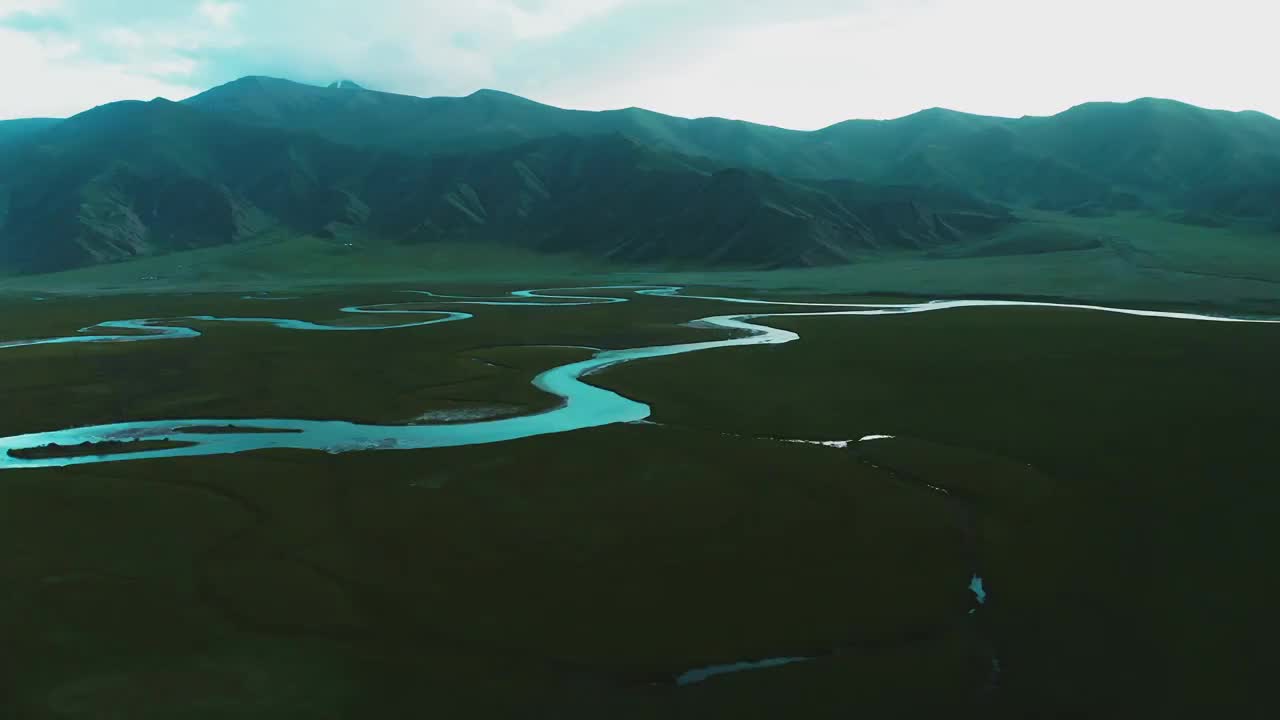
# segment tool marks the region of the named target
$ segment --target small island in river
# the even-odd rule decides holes
[[[245,427],[232,424],[225,425],[206,425],[186,426],[174,428],[174,432],[182,434],[202,434],[206,435],[225,434],[260,434],[301,433],[300,429],[285,428]]]
[[[137,439],[128,441],[116,441],[85,442],[74,445],[62,445],[55,443],[29,448],[10,449],[6,452],[11,457],[24,460],[37,460],[93,456],[175,449],[194,445],[195,443],[167,440],[148,440]]]

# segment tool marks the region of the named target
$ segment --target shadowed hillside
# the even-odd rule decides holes
[[[61,120],[49,118],[34,118],[30,119],[24,119],[0,121],[0,147],[24,140],[61,122]]]
[[[1003,119],[932,109],[892,121],[849,121],[810,133],[713,118],[688,120],[637,109],[597,112],[564,110],[488,89],[462,98],[420,98],[366,90],[348,80],[318,87],[251,76],[180,102],[114,102],[69,119],[0,122],[0,270],[42,272],[277,236],[327,237],[342,247],[372,243],[487,242],[521,246],[522,250],[575,253],[609,261],[701,268],[780,268],[850,263],[888,252],[925,251],[928,257],[950,258],[1007,252],[996,235],[1019,214],[1053,210],[1085,221],[1139,212],[1168,226],[1270,232],[1280,227],[1280,120],[1261,114],[1212,111],[1165,100],[1086,104],[1050,118]],[[1014,243],[1022,254],[1126,247],[1066,228],[1060,232],[1024,235]]]
[[[688,120],[637,109],[597,112],[564,110],[488,89],[463,98],[419,98],[352,88],[321,88],[268,78],[244,78],[189,99],[188,104],[252,124],[310,131],[339,142],[372,145],[413,153],[492,148],[556,134],[622,133],[647,145],[785,176],[953,187],[1002,203],[1097,214],[1137,208],[1199,210],[1246,217],[1275,217],[1273,186],[1280,181],[1280,120],[1262,114],[1211,111],[1168,100],[1145,99],[1126,104],[1090,103],[1049,118],[1004,119],[933,109],[892,121],[852,120],[810,133],[715,118]]]
[[[861,251],[934,247],[988,235],[1011,221],[1008,212],[958,193],[842,182],[807,183],[785,180],[759,171],[726,169],[712,161],[654,149],[620,135],[552,136],[497,150],[430,156],[345,146],[308,133],[238,124],[188,106],[159,100],[105,105],[61,123],[10,155],[7,172],[24,177],[9,193],[7,218],[0,239],[0,259],[23,271],[45,271],[242,241],[276,230],[330,237],[354,233],[361,238],[401,243],[480,240],[629,261],[765,267],[821,265],[848,261]]]

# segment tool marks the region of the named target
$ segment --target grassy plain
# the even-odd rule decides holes
[[[1190,708],[1233,707],[1246,711],[1263,687],[1267,648],[1257,635],[1268,587],[1278,579],[1269,559],[1279,539],[1267,510],[1280,498],[1272,478],[1280,453],[1273,437],[1280,415],[1273,365],[1280,347],[1277,327],[1139,319],[1069,310],[971,309],[902,317],[781,319],[768,322],[801,333],[801,342],[718,358],[712,353],[625,366],[609,374],[609,385],[637,398],[660,397],[654,419],[674,426],[831,439],[878,432],[926,440],[1027,462],[1054,480],[1052,501],[997,518],[1007,529],[987,553],[993,622],[1007,671],[1006,697],[1026,708],[1071,708],[1094,715],[1128,701],[1157,714],[1179,715]],[[946,468],[920,470],[925,477],[947,478]],[[752,387],[750,402],[741,402],[743,386]]]
[[[852,265],[762,272],[678,272],[634,277],[660,277],[673,284],[705,284],[792,293],[905,294],[926,297],[1014,297],[1073,300],[1143,306],[1224,307],[1280,314],[1280,233],[1251,227],[1202,228],[1180,224],[1145,214],[1127,214],[1098,218],[1079,218],[1062,214],[1019,211],[1025,220],[986,243],[911,254],[872,256]]]
[[[1277,536],[1270,519],[1280,406],[1272,383],[1280,339],[1277,328],[1143,319],[1061,310],[993,309],[906,316],[770,319],[803,335],[798,343],[657,359],[611,369],[592,380],[653,405],[657,425],[627,425],[490,446],[337,456],[285,451],[0,474],[0,714],[19,718],[708,717],[934,716],[955,710],[1005,716],[1189,715],[1204,709],[1246,716],[1269,681],[1262,636]],[[641,298],[628,304],[557,308],[440,306],[477,313],[473,321],[372,333],[313,333],[209,323],[198,340],[0,350],[5,434],[124,419],[268,416],[406,422],[424,412],[496,405],[524,413],[552,403],[527,385],[534,373],[588,352],[534,345],[629,346],[715,337],[680,322],[753,307],[683,299]],[[333,320],[342,305],[406,300],[391,288],[367,287],[265,303],[222,294],[8,300],[3,339],[60,335],[105,319],[206,314]],[[674,687],[673,675],[692,667],[768,656],[824,655],[813,662]],[[872,433],[900,436],[845,451],[766,438],[847,439]],[[991,595],[978,614],[966,586],[978,568]],[[499,288],[472,285],[439,290],[490,295]]]
[[[173,254],[46,275],[0,277],[0,294],[24,296],[45,294],[52,287],[64,294],[290,290],[406,282],[414,287],[472,284],[521,287],[558,285],[653,283],[713,286],[802,294],[897,294],[931,297],[1020,296],[1148,305],[1209,306],[1280,313],[1280,232],[1260,226],[1201,227],[1172,222],[1160,215],[1133,212],[1095,218],[1020,209],[1021,220],[987,241],[917,251],[869,252],[847,265],[762,271],[754,267],[706,270],[684,264],[628,265],[572,253],[544,254],[506,245],[444,242],[394,246],[356,236],[328,240],[282,235],[261,241]]]

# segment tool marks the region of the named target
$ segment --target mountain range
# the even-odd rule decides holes
[[[980,242],[1011,227],[1027,209],[1087,215],[1142,211],[1197,224],[1280,225],[1280,120],[1261,114],[1213,111],[1165,100],[1086,104],[1052,117],[994,118],[936,109],[889,121],[851,121],[807,133],[716,118],[689,120],[637,109],[591,112],[560,109],[489,89],[461,98],[422,98],[371,91],[347,80],[319,87],[250,76],[185,100],[111,103],[65,120],[0,121],[0,269],[40,272],[244,241],[282,232],[384,243],[448,241],[510,243],[540,251],[583,253],[629,263],[768,268],[840,264],[875,254],[927,250]]]

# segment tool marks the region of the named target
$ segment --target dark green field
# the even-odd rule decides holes
[[[652,405],[654,421],[472,448],[340,455],[288,451],[0,473],[0,718],[628,718],[969,716],[1012,717],[1253,716],[1269,688],[1269,589],[1275,585],[1276,429],[1280,424],[1275,377],[1280,327],[1134,318],[1068,310],[996,308],[893,317],[835,317],[768,320],[803,336],[791,345],[717,350],[614,367],[592,381]],[[439,306],[476,313],[475,320],[414,329],[345,334],[206,324],[199,340],[0,349],[0,436],[127,419],[286,417],[397,423],[440,412],[526,413],[555,403],[528,385],[533,374],[591,351],[545,345],[622,348],[717,337],[682,322],[754,308],[688,299],[638,298],[626,304],[560,308]],[[370,287],[267,303],[218,294],[3,300],[1,340],[64,335],[102,320],[204,314],[337,321],[342,305],[409,301],[394,288]],[[821,655],[816,661],[674,686],[674,676],[696,666],[792,655]],[[770,439],[843,440],[876,433],[899,436],[842,450]],[[980,609],[966,586],[976,567],[991,597]],[[439,292],[491,295],[510,288],[444,287]],[[398,316],[347,316],[348,322],[400,321]]]

